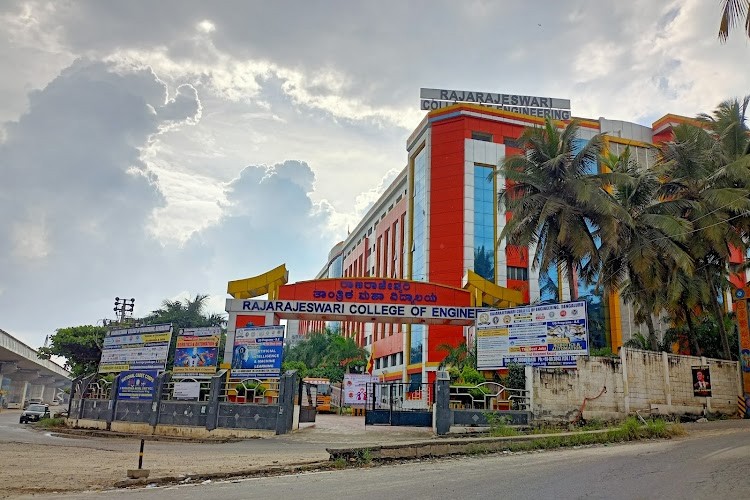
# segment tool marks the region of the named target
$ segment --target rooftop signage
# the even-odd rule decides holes
[[[564,120],[569,120],[571,116],[569,99],[484,92],[443,89],[420,88],[420,109],[427,111],[438,109],[459,103],[469,103],[518,113],[531,116]]]

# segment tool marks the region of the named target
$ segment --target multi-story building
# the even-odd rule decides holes
[[[407,163],[404,169],[346,238],[332,249],[317,278],[364,277],[398,278],[436,283],[461,288],[468,269],[497,285],[521,291],[526,303],[570,300],[570,291],[556,269],[538,270],[530,266],[529,256],[535,250],[511,245],[497,239],[510,216],[497,206],[498,193],[506,181],[495,173],[505,158],[522,152],[517,141],[526,127],[542,125],[549,112],[538,108],[514,108],[498,109],[479,104],[459,103],[448,105],[442,103],[428,113],[406,141]],[[376,373],[386,380],[432,381],[439,363],[445,356],[444,344],[456,346],[471,335],[470,327],[415,324],[411,325],[338,322],[333,327],[353,336],[359,344],[374,352]],[[620,154],[627,146],[641,167],[649,168],[654,164],[656,156],[652,145],[669,139],[674,125],[691,119],[667,114],[650,127],[619,120],[579,118],[580,128],[578,140],[582,145],[596,134],[604,133],[606,150]],[[633,310],[616,296],[601,296],[591,287],[580,283],[576,295],[588,303],[589,335],[592,347],[612,346],[615,350],[640,328],[633,320]],[[319,322],[300,322],[299,333],[321,330],[326,324]]]

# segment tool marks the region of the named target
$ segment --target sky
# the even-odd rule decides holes
[[[425,115],[419,108],[419,87],[547,96],[570,99],[574,116],[632,121],[647,125],[668,113],[691,116],[712,110],[721,100],[750,93],[750,43],[737,31],[724,46],[717,41],[720,1],[563,1],[494,2],[490,1],[275,2],[247,1],[0,1],[0,327],[34,348],[58,328],[113,320],[114,296],[136,298],[135,315],[143,317],[163,302],[209,293],[211,311],[222,311],[227,281],[258,275],[286,262],[291,282],[313,279],[325,263],[331,246],[342,240],[406,164],[405,140]]]

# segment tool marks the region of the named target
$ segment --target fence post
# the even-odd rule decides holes
[[[119,372],[115,377],[112,384],[111,388],[110,399],[108,403],[108,411],[106,419],[106,426],[107,430],[111,430],[111,424],[114,420],[116,408],[118,392],[119,382],[121,375]]]
[[[157,379],[157,383],[154,392],[151,408],[151,414],[149,420],[149,425],[155,428],[159,421],[159,414],[161,407],[161,403],[164,387],[171,379],[171,372],[163,372]]]
[[[224,383],[224,378],[227,370],[220,370],[216,375],[211,378],[209,396],[206,424],[206,429],[209,431],[216,429],[218,426],[218,419],[220,398]]]
[[[294,399],[296,392],[297,370],[288,370],[280,379],[278,402],[278,411],[276,425],[276,435],[285,434],[291,431],[293,426],[294,406]]]
[[[444,435],[449,433],[452,422],[452,412],[449,406],[450,398],[450,378],[447,371],[438,371],[435,384],[435,414],[434,418],[435,426],[434,432],[438,435]]]
[[[624,406],[625,416],[628,416],[630,413],[630,400],[629,391],[628,374],[626,361],[627,355],[627,349],[623,347],[620,349],[620,353],[622,372],[623,383],[624,401]]]
[[[708,414],[712,414],[711,399],[712,399],[710,396],[705,398],[706,402],[706,410]],[[707,367],[709,366],[707,358],[705,356],[701,356],[700,360],[701,366],[702,367],[706,366]]]
[[[664,374],[664,384],[665,402],[669,409],[670,413],[671,411],[672,402],[671,387],[670,366],[668,354],[666,352],[662,352],[662,367]]]
[[[77,419],[82,419],[84,411],[84,397],[87,391],[88,387],[90,383],[98,374],[94,373],[82,379],[80,396],[79,399],[79,403],[78,414]]]

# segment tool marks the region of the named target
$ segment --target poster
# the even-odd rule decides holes
[[[710,370],[708,366],[692,366],[692,380],[694,391],[694,397],[711,397],[712,391],[711,392]]]
[[[478,311],[476,323],[477,353],[477,365],[480,370],[504,368],[513,363],[535,366],[558,367],[576,367],[576,357],[589,354],[586,305],[584,301],[506,309]]]
[[[271,377],[280,377],[285,326],[270,326],[235,329],[235,335],[232,354],[231,369],[231,378],[250,377],[256,378]]]
[[[200,393],[200,382],[179,382],[175,381],[173,385],[173,399],[180,400],[198,400]]]
[[[121,372],[117,389],[117,400],[143,401],[152,401],[155,391],[155,386],[158,375],[157,370],[141,371],[138,370],[134,371],[129,371]]]
[[[345,374],[343,384],[344,392],[343,405],[363,405],[372,399],[372,385],[370,388],[370,394],[367,393],[367,384],[378,382],[378,377],[367,374]]]
[[[164,324],[115,330],[110,331],[104,339],[102,353],[99,366],[99,373],[118,372],[138,369],[143,370],[157,370],[164,371],[169,353],[172,324]]]
[[[210,376],[216,374],[218,357],[218,348],[221,336],[221,327],[207,327],[205,328],[191,328],[181,329],[177,338],[175,351],[173,373],[179,376]]]

